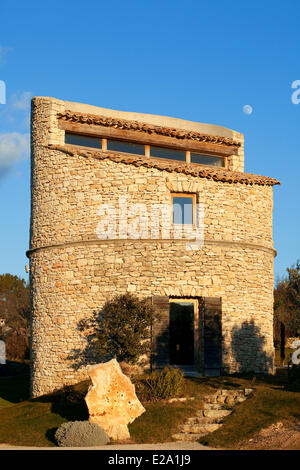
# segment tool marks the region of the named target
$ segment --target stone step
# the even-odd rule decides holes
[[[244,396],[245,394],[245,390],[243,389],[236,389],[230,390],[232,389],[225,390],[227,389],[223,389],[218,391],[218,393],[222,395],[233,396],[239,395]]]
[[[232,410],[226,410],[222,409],[224,410],[204,410],[204,417],[217,418],[221,419],[231,414],[232,412]]]
[[[205,433],[198,433],[193,434],[183,433],[178,433],[173,435],[172,434],[172,438],[177,441],[196,441],[203,436],[207,434]]]
[[[184,424],[180,426],[179,430],[184,433],[195,434],[204,433],[206,434],[212,432],[216,430],[223,425],[219,423],[214,423],[208,424],[210,423],[206,424],[194,424],[196,425],[190,424]]]
[[[217,403],[204,403],[203,407],[205,411],[206,410],[218,410],[223,409],[222,406],[224,405]]]
[[[196,412],[196,416],[198,417],[215,418],[220,419],[225,417],[232,413],[232,410],[218,409],[209,409],[207,410],[200,410]]]
[[[222,425],[222,422],[224,418],[232,413],[232,409],[224,409],[224,404],[228,408],[232,407],[236,404],[245,400],[253,391],[253,389],[237,390],[217,390],[215,393],[208,395],[204,398],[205,402],[202,409],[197,411],[195,416],[187,419],[185,423],[179,427],[179,432],[171,437],[178,441],[197,441],[199,438],[219,429]]]
[[[248,397],[253,391],[253,389],[247,389],[243,390],[222,390],[218,393],[212,396],[212,400],[218,402],[216,403],[220,403],[233,404],[240,403],[246,400]]]
[[[224,404],[227,397],[225,396],[217,395],[214,395],[207,397],[205,400],[206,403],[213,404]]]
[[[226,405],[233,406],[237,403],[242,402],[248,398],[244,396],[237,396],[219,395],[215,395],[217,396],[212,396],[206,399],[206,404],[211,405],[221,405],[225,404]]]
[[[225,404],[229,406],[233,406],[246,400],[247,398],[248,397],[236,396],[238,397],[232,396],[226,396],[224,404]]]
[[[221,418],[209,417],[204,417],[200,416],[199,418],[198,416],[196,417],[188,418],[186,422],[184,424],[194,425],[201,424],[210,424],[219,423],[221,420]]]
[[[245,396],[239,396],[241,397],[237,397],[236,400],[237,403],[240,403],[246,400],[248,398]]]

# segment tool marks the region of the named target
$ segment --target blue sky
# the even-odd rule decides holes
[[[299,0],[229,1],[164,0],[134,1],[56,1],[48,2],[3,0],[0,9],[0,80],[5,81],[7,102],[0,105],[0,155],[1,247],[0,273],[9,272],[27,278],[23,267],[28,263],[25,252],[29,244],[30,188],[29,133],[29,105],[31,96],[48,96],[122,110],[173,116],[195,121],[219,124],[245,133],[245,171],[279,178],[283,186],[274,188],[274,240],[278,255],[275,261],[275,276],[283,276],[286,268],[300,258],[299,236],[300,104],[292,104],[292,81],[300,80],[300,4]],[[248,104],[254,108],[251,115],[243,113],[243,106]]]

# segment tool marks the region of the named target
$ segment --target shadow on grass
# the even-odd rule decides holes
[[[84,398],[87,393],[90,384],[89,380],[81,382],[73,386],[66,386],[61,389],[56,391],[51,394],[32,399],[33,402],[47,403],[51,403],[51,412],[60,416],[65,420],[70,421],[79,420],[77,421],[87,420],[89,416],[87,407]]]
[[[254,388],[257,386],[267,386],[274,390],[300,393],[300,384],[298,380],[292,381],[286,368],[277,368],[274,375],[256,373],[252,372],[246,373],[237,373],[229,375],[223,375],[219,377],[213,377],[191,378],[186,379],[193,385],[190,388],[205,386],[215,390],[222,388],[234,389],[247,388]]]
[[[288,369],[284,368],[277,368],[274,375],[249,373],[250,374],[234,374],[232,377],[242,378],[243,379],[252,381],[253,385],[257,384],[258,385],[267,385],[274,390],[279,389],[283,391],[296,392],[300,392],[300,382],[296,380],[297,381],[291,381]]]
[[[30,381],[29,372],[29,365],[25,363],[21,363],[14,361],[7,361],[5,368],[5,375],[0,375],[0,407],[1,405],[1,399],[6,402],[14,404],[21,402],[29,398],[29,385]]]
[[[24,375],[29,374],[30,370],[29,361],[24,362],[7,360],[5,364],[0,364],[0,378],[7,377]]]
[[[63,418],[68,421],[81,421],[88,420],[89,416],[88,410],[86,405],[84,401],[81,403],[74,404],[70,403],[53,403],[51,407],[52,412],[59,415]]]
[[[57,431],[58,427],[53,427],[55,428],[48,429],[45,434],[46,439],[50,442],[56,445],[57,445],[55,437],[56,429]]]

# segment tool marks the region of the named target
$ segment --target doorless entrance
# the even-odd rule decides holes
[[[160,319],[154,324],[152,332],[152,347],[151,362],[154,368],[162,368],[170,365],[179,367],[188,372],[198,372],[204,375],[220,375],[222,368],[222,301],[221,297],[215,297],[179,298],[164,296],[153,296],[152,299],[153,304],[160,313]]]
[[[190,366],[195,364],[198,350],[198,303],[196,299],[170,299],[170,322],[169,326],[170,342],[170,365]]]

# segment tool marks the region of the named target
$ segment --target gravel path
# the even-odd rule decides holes
[[[202,445],[196,442],[166,442],[168,443],[146,444],[116,444],[103,446],[84,448],[69,448],[47,447],[34,447],[16,446],[12,446],[5,444],[0,444],[0,450],[66,450],[105,450],[109,451],[122,450],[213,450],[213,449]]]
[[[290,424],[292,423],[287,423],[277,422],[266,428],[262,430],[251,439],[240,443],[236,448],[243,450],[300,450],[300,423]]]

